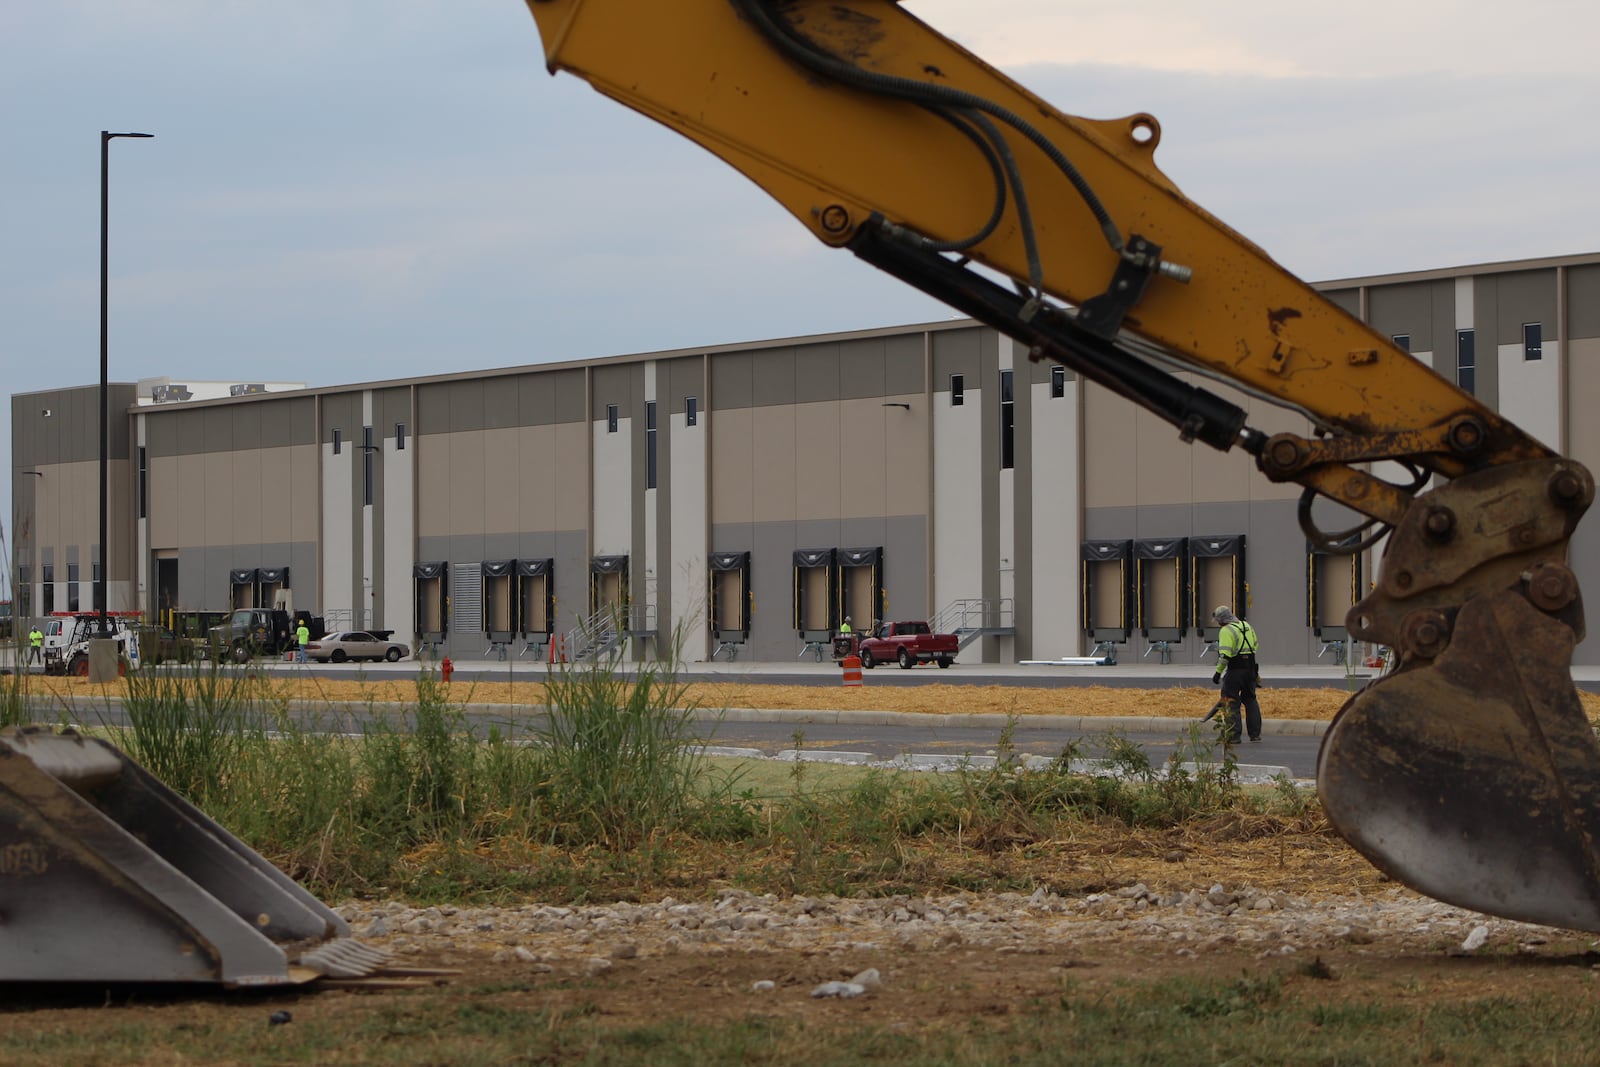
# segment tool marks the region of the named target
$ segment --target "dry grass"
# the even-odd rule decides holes
[[[921,686],[863,687],[774,685],[755,682],[704,682],[687,685],[687,698],[702,708],[757,708],[787,710],[863,710],[955,714],[1117,716],[1193,718],[1216,700],[1217,692],[1212,686],[1139,689],[1092,685],[1054,688],[929,683]],[[344,704],[407,702],[415,700],[415,684],[409,677],[333,679],[270,674],[262,678],[263,695],[280,699],[321,700]],[[1350,694],[1335,688],[1266,688],[1259,695],[1266,719],[1330,721]],[[545,686],[539,682],[452,682],[452,700],[468,703],[530,706],[545,703]],[[61,701],[93,700],[119,692],[122,682],[96,687],[78,679],[33,676],[25,683],[35,692],[48,692]],[[1580,693],[1589,720],[1600,721],[1600,694]]]

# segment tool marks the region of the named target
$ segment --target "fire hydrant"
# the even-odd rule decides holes
[[[448,655],[442,660],[441,667],[442,682],[449,683],[453,674],[454,666],[452,661]]]

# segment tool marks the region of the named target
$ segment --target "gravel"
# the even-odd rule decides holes
[[[487,908],[351,903],[338,908],[358,938],[404,957],[481,958],[516,964],[563,964],[597,975],[617,960],[677,954],[729,955],[734,953],[858,951],[892,947],[916,951],[967,947],[1002,952],[1049,952],[1109,941],[1148,943],[1153,951],[1193,957],[1220,947],[1252,950],[1263,959],[1343,945],[1419,948],[1467,953],[1511,947],[1528,950],[1564,933],[1544,927],[1496,918],[1419,897],[1403,889],[1314,899],[1219,884],[1165,893],[1139,885],[1072,898],[1048,892],[865,899],[761,895],[725,888],[712,900],[682,901],[669,897],[656,902],[573,907],[544,904]]]

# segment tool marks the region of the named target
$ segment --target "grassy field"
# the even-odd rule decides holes
[[[568,672],[538,696],[558,708],[533,744],[461,736],[460,702],[483,695],[420,675],[407,690],[362,699],[404,699],[410,712],[403,730],[375,722],[356,737],[327,737],[283,714],[303,694],[234,670],[140,674],[123,684],[132,727],[114,736],[130,754],[328,902],[393,900],[450,907],[705,899],[730,886],[758,894],[854,897],[1051,892],[1070,898],[1139,882],[1161,891],[1239,883],[1307,896],[1394,893],[1394,888],[1329,830],[1312,797],[1289,786],[1245,790],[1228,771],[1159,777],[1134,748],[1112,749],[1126,776],[1109,780],[1011,767],[938,775],[705,759],[688,744],[687,710],[706,698],[665,669],[629,680],[599,668]],[[7,1064],[694,1064],[1395,1063],[1510,1064],[1599,1062],[1595,941],[1555,931],[1549,937],[1465,958],[1444,940],[1340,941],[1311,958],[1264,956],[1250,945],[1222,940],[1187,958],[1114,936],[1039,955],[956,946],[884,945],[860,959],[798,948],[756,953],[648,952],[603,975],[571,963],[506,965],[459,950],[460,977],[437,987],[399,992],[217,993],[138,988],[19,989],[0,999],[0,1062]],[[893,978],[881,993],[853,1000],[815,1000],[804,994],[818,982],[847,977],[869,960]],[[0,714],[21,717],[31,680],[14,678]],[[1184,756],[1207,749],[1212,739],[1196,731]]]

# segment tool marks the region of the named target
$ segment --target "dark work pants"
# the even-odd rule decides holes
[[[1256,695],[1257,687],[1257,666],[1251,662],[1231,667],[1224,673],[1221,684],[1221,694],[1227,703],[1225,713],[1229,740],[1239,742],[1243,736],[1240,720],[1240,709],[1242,703],[1245,715],[1245,726],[1251,739],[1259,739],[1262,731],[1262,719]]]

